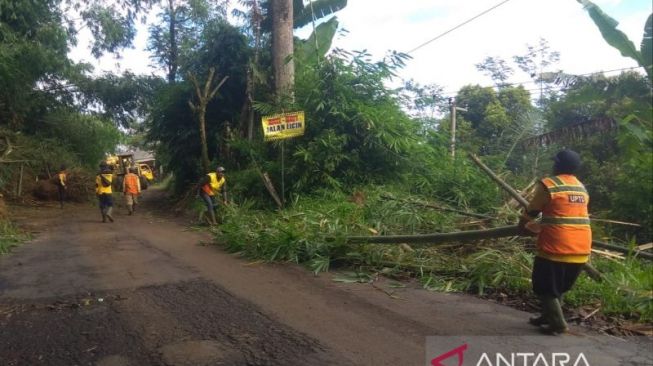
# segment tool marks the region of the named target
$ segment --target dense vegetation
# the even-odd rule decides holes
[[[336,17],[329,14],[347,5],[342,1],[320,1],[330,19],[319,24],[308,40],[294,39],[294,93],[291,97],[274,94],[268,2],[243,1],[242,28],[227,23],[225,7],[210,1],[178,1],[162,7],[156,24],[150,28],[149,48],[166,77],[140,76],[131,74],[92,76],[89,65],[74,64],[66,54],[75,41],[75,23],[63,9],[70,4],[97,36],[93,44],[93,53],[117,52],[134,38],[134,21],[157,1],[121,0],[121,8],[94,3],[68,1],[18,2],[0,0],[0,137],[1,191],[9,193],[16,172],[9,160],[22,160],[35,176],[63,164],[92,168],[121,141],[125,132],[157,152],[157,157],[173,175],[172,193],[179,197],[193,197],[198,179],[206,173],[202,165],[203,142],[211,165],[226,166],[233,205],[223,210],[222,225],[215,231],[220,244],[247,257],[304,263],[317,273],[338,265],[357,269],[360,279],[373,270],[392,276],[403,272],[419,278],[427,288],[451,291],[527,293],[532,256],[523,240],[491,241],[472,247],[455,244],[431,249],[398,246],[344,245],[344,236],[443,232],[514,223],[519,211],[483,173],[468,161],[466,154],[476,153],[515,188],[522,189],[551,170],[549,157],[564,146],[580,151],[585,162],[579,175],[589,188],[593,216],[639,223],[641,229],[595,224],[596,236],[622,244],[650,241],[653,237],[653,148],[651,107],[651,17],[639,50],[610,22],[597,22],[608,43],[639,62],[643,69],[612,75],[573,76],[561,72],[542,74],[533,71],[554,68],[559,56],[543,40],[509,62],[492,56],[477,65],[495,80],[494,86],[468,85],[456,92],[455,101],[467,111],[458,113],[456,159],[450,157],[450,109],[440,87],[411,81],[396,89],[388,87],[409,57],[392,51],[380,61],[363,52],[330,48],[339,25]],[[602,288],[584,280],[569,303],[579,305],[603,299],[605,313],[625,313],[640,320],[653,320],[651,266],[631,257],[626,261],[596,260],[610,280]],[[307,120],[305,136],[282,142],[265,142],[256,122],[263,115],[303,109]],[[533,76],[541,87],[534,96],[526,87],[506,83],[515,66]],[[495,218],[480,223],[449,212],[432,210],[406,200],[432,203]],[[225,80],[200,115],[196,107],[202,98],[193,81],[203,86],[209,77],[209,87]],[[286,202],[279,210],[261,181],[266,172]],[[594,19],[610,19],[593,7],[587,8]],[[295,18],[307,20],[306,8],[297,6]],[[198,121],[205,119],[205,137]]]

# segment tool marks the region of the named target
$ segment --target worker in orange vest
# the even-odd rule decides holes
[[[543,333],[555,335],[565,333],[568,329],[561,307],[562,296],[572,288],[584,265],[590,259],[592,236],[588,211],[589,196],[583,184],[576,178],[575,173],[582,163],[579,154],[571,150],[562,150],[554,156],[553,175],[541,180],[537,186],[535,193],[520,221],[519,225],[524,233],[537,234],[537,251],[532,272],[532,284],[534,292],[540,299],[542,307],[542,313],[540,317],[530,319],[530,323],[540,327]],[[542,215],[540,223],[532,221],[541,214]]]
[[[131,215],[135,212],[135,207],[138,203],[138,197],[141,192],[141,187],[139,177],[136,173],[137,173],[137,168],[133,167],[129,169],[129,172],[124,176],[123,183],[123,193],[125,197],[126,203],[128,210],[128,214]]]
[[[200,182],[200,187],[199,194],[207,207],[210,222],[213,226],[217,224],[215,212],[217,210],[218,204],[216,200],[216,195],[221,193],[222,197],[222,203],[226,205],[227,204],[226,179],[224,175],[225,169],[219,165],[215,172],[207,173]]]

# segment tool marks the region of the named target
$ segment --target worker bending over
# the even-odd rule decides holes
[[[206,205],[208,210],[209,220],[212,225],[217,225],[215,213],[218,206],[215,196],[221,193],[222,197],[222,203],[226,205],[227,203],[226,180],[224,175],[225,169],[219,165],[215,172],[207,173],[200,182],[200,187],[199,194]]]

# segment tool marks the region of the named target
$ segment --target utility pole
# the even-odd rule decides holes
[[[467,112],[467,109],[463,108],[457,107],[455,98],[449,98],[449,102],[451,110],[451,146],[450,144],[452,160],[455,156],[456,133],[456,111],[458,110],[462,111]]]

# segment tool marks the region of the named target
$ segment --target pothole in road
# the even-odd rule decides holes
[[[242,354],[238,351],[228,347],[218,342],[209,340],[195,340],[170,344],[160,348],[161,357],[166,364],[172,366],[199,366],[222,365],[229,365],[238,364],[244,361]]]
[[[128,358],[118,355],[112,355],[103,358],[97,362],[96,366],[134,366],[134,365]]]

